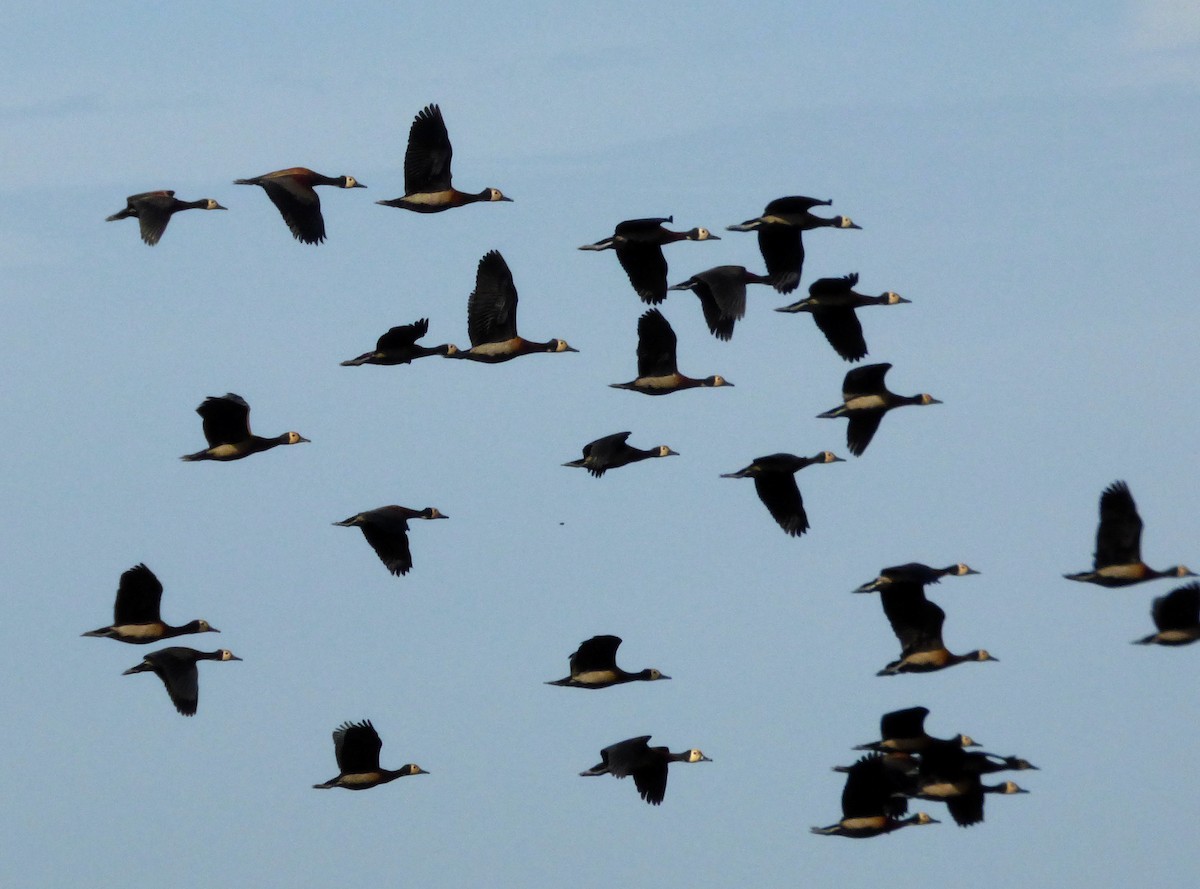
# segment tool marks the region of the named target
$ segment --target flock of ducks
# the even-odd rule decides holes
[[[869,838],[907,827],[939,822],[923,811],[906,817],[910,798],[944,803],[955,823],[964,828],[984,821],[984,801],[987,794],[1013,795],[1028,792],[1010,780],[997,784],[983,784],[983,776],[1001,771],[1038,769],[1028,761],[1015,756],[1003,756],[968,750],[979,745],[965,733],[949,739],[930,737],[923,728],[929,709],[919,706],[885,713],[880,720],[881,739],[856,746],[856,750],[872,751],[850,766],[837,766],[833,770],[845,773],[841,820],[826,827],[812,827],[812,834]]]
[[[756,233],[765,275],[738,265],[718,265],[670,286],[664,246],[678,242],[721,240],[707,229],[671,230],[672,216],[625,220],[610,235],[579,250],[612,251],[646,309],[637,320],[637,377],[611,386],[657,397],[692,388],[732,387],[719,373],[695,378],[679,372],[675,332],[659,307],[671,291],[691,290],[698,298],[706,327],[717,340],[729,341],[746,310],[748,285],[766,285],[785,295],[799,288],[805,257],[803,233],[817,228],[859,229],[847,216],[820,217],[811,211],[832,201],[791,195],[770,201],[761,215],[726,229]],[[847,768],[840,821],[813,833],[864,838],[936,820],[922,812],[905,818],[909,798],[942,801],[960,826],[982,822],[985,794],[1025,793],[1014,784],[986,785],[981,776],[1005,769],[1035,768],[1022,759],[968,751],[976,744],[964,735],[944,741],[924,734],[925,707],[916,707],[883,715],[880,740],[862,747],[871,752]],[[372,349],[341,365],[401,365],[432,356],[494,364],[533,354],[577,351],[561,339],[527,340],[517,332],[518,295],[512,272],[500,252],[492,249],[480,259],[467,307],[469,347],[419,345],[429,330],[429,318],[390,328]],[[961,563],[942,568],[912,562],[886,569],[854,592],[876,594],[901,647],[900,656],[878,671],[879,676],[937,671],[969,661],[997,660],[982,648],[955,655],[942,642],[945,613],[924,591],[942,579],[979,573]],[[435,213],[477,202],[509,202],[496,187],[470,193],[452,187],[452,148],[440,108],[429,104],[412,121],[404,163],[404,196],[376,203],[419,213]],[[1117,481],[1102,493],[1094,569],[1065,577],[1115,588],[1163,577],[1195,576],[1182,565],[1158,571],[1140,561],[1141,522],[1127,485]],[[869,351],[856,309],[909,303],[893,290],[874,296],[856,292],[858,274],[815,279],[806,297],[775,311],[810,315],[837,355],[854,364]],[[112,624],[82,635],[144,645],[188,634],[220,632],[203,619],[172,627],[160,618],[162,583],[141,563],[120,576]],[[889,410],[941,403],[929,394],[897,395],[884,385],[890,363],[854,367],[843,377],[842,404],[816,416],[848,419],[846,445],[854,457],[862,457]],[[307,168],[293,167],[234,182],[262,187],[296,240],[315,246],[327,238],[317,187],[364,188],[353,176],[328,177]],[[268,439],[251,433],[247,400],[230,393],[206,398],[197,409],[207,447],[182,457],[183,461],[230,461],[309,440],[293,430]],[[724,478],[751,478],[767,512],[786,534],[798,538],[811,527],[795,477],[806,466],[846,461],[827,450],[810,457],[773,452]],[[712,761],[696,748],[673,754],[667,747],[650,747],[648,734],[603,747],[600,762],[580,775],[631,776],[641,798],[653,806],[663,803],[669,764]],[[381,739],[370,721],[345,722],[332,733],[339,775],[313,787],[363,790],[426,771],[411,763],[393,771],[380,766]],[[408,522],[447,518],[437,509],[385,505],[332,524],[359,528],[387,570],[398,577],[413,569]],[[198,708],[198,662],[241,660],[225,648],[210,653],[174,645],[148,654],[125,673],[154,672],[179,713],[190,717]],[[615,664],[620,637],[599,634],[581,643],[569,660],[570,674],[549,685],[597,690],[628,683],[670,679],[656,668],[630,673]],[[1157,631],[1138,643],[1177,646],[1200,640],[1200,584],[1192,583],[1155,600],[1151,612]],[[137,218],[143,242],[157,244],[174,214],[190,209],[225,210],[214,198],[184,201],[167,190],[134,194],[110,220]],[[630,431],[609,434],[584,445],[581,458],[562,465],[586,469],[593,477],[642,461],[678,454],[666,445],[643,449],[629,445]]]

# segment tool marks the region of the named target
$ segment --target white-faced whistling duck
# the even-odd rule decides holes
[[[622,639],[613,635],[599,635],[582,642],[569,659],[570,676],[559,680],[546,682],[551,685],[595,689],[636,681],[653,681],[671,678],[657,669],[647,668],[635,673],[627,672],[615,664],[616,653]]]
[[[721,478],[753,478],[759,498],[782,529],[791,536],[803,535],[810,527],[794,474],[809,465],[844,461],[830,452],[824,451],[812,457],[801,457],[787,453],[777,453],[757,458],[748,466],[734,473],[722,474]]]
[[[677,338],[669,323],[658,309],[650,309],[641,316],[638,323],[637,365],[638,377],[627,383],[609,384],[615,388],[626,389],[650,395],[664,395],[687,388],[733,386],[719,374],[700,379],[685,376],[678,372],[676,354]]]
[[[912,396],[900,396],[888,390],[883,379],[892,365],[887,362],[855,368],[846,373],[843,384],[843,405],[817,415],[818,418],[848,418],[847,438],[848,448],[854,456],[861,456],[873,438],[885,414],[891,409],[907,405],[920,405],[941,404],[939,400],[925,393]]]
[[[260,185],[277,208],[294,237],[303,243],[316,245],[325,240],[325,226],[320,207],[320,200],[314,187],[320,185],[334,186],[344,188],[366,188],[352,176],[327,177],[302,166],[272,172],[251,178],[234,180],[234,184]]]
[[[408,538],[408,519],[444,519],[448,517],[432,507],[418,510],[396,505],[389,505],[363,512],[332,524],[344,527],[360,527],[367,541],[390,572],[396,576],[404,575],[412,568],[413,563]]]
[[[1028,793],[1010,780],[996,785],[982,785],[981,774],[968,766],[969,756],[961,747],[947,742],[940,742],[922,752],[914,795],[921,799],[944,802],[955,822],[963,828],[984,821],[984,797],[985,793],[1004,794]]]
[[[1193,582],[1154,599],[1151,614],[1158,632],[1134,641],[1138,644],[1155,644],[1169,646],[1181,646],[1200,640],[1200,583]]]
[[[447,357],[471,360],[486,363],[499,363],[525,355],[539,353],[578,352],[563,340],[555,339],[544,342],[528,341],[517,334],[517,312],[518,296],[509,267],[499,251],[493,249],[482,257],[477,268],[475,289],[470,295],[468,303],[468,332],[472,348],[447,353]]]
[[[942,577],[971,575],[981,573],[962,563],[940,568],[933,568],[927,565],[913,562],[883,569],[877,578],[856,588],[853,593],[867,593],[879,591],[894,583],[914,583],[922,586],[939,583]]]
[[[1015,756],[1002,756],[985,752],[970,751],[965,753],[962,765],[964,770],[974,772],[980,775],[1012,770],[1020,771],[1029,770],[1041,770],[1036,766],[1022,758]],[[938,740],[934,743],[946,743]]]
[[[802,238],[803,231],[821,227],[856,229],[862,228],[847,217],[839,216],[828,218],[814,216],[810,211],[817,206],[829,206],[833,201],[800,196],[787,196],[769,202],[761,216],[726,228],[732,231],[756,231],[760,250],[772,284],[780,293],[789,293],[796,289],[800,280],[805,254]]]
[[[886,752],[894,751],[910,753],[921,752],[938,740],[925,733],[924,721],[930,710],[922,706],[918,706],[884,713],[880,721],[881,740],[858,745],[853,749]],[[979,746],[971,737],[961,733],[950,741],[964,748]]]
[[[369,719],[359,723],[345,722],[333,732],[336,759],[339,770],[339,775],[323,783],[313,785],[314,789],[327,789],[339,787],[351,790],[361,790],[371,788],[406,776],[429,773],[415,764],[407,764],[396,770],[382,769],[379,760],[382,742]]]
[[[185,461],[198,461],[205,460],[228,461],[240,459],[278,446],[310,442],[296,431],[290,431],[273,438],[264,438],[251,433],[249,422],[250,407],[242,397],[233,393],[228,393],[224,396],[207,398],[195,410],[202,418],[203,432],[208,443],[207,449],[180,457]]]
[[[127,198],[127,206],[122,210],[107,217],[105,221],[114,221],[127,218],[135,218],[139,220],[141,238],[148,245],[152,246],[158,243],[173,214],[180,211],[190,209],[227,210],[211,197],[189,202],[176,199],[174,190],[161,190],[132,195]]]
[[[652,305],[660,303],[666,298],[668,266],[662,252],[662,245],[685,240],[693,241],[720,240],[706,228],[694,228],[684,232],[667,230],[663,224],[673,222],[673,217],[625,220],[617,225],[613,235],[593,244],[583,245],[578,249],[593,251],[614,250],[635,291],[644,302]]]
[[[582,458],[561,464],[568,467],[584,468],[595,477],[600,478],[607,470],[617,468],[647,459],[679,455],[665,444],[646,450],[627,445],[627,440],[632,432],[626,431],[605,436],[584,445]]]
[[[409,364],[414,359],[435,355],[449,356],[459,351],[453,343],[430,347],[417,345],[416,341],[427,334],[429,322],[427,318],[423,318],[412,324],[393,327],[378,338],[375,349],[352,359],[341,362],[341,366],[359,366],[364,364],[389,365]]]
[[[669,764],[673,762],[695,763],[712,761],[698,749],[691,749],[672,754],[667,747],[651,747],[647,744],[651,736],[639,736],[608,746],[601,751],[602,761],[586,771],[581,772],[580,776],[593,776],[610,774],[617,778],[632,776],[641,798],[651,805],[660,805],[665,795]]]
[[[969,661],[981,661],[998,660],[982,649],[962,654],[953,654],[944,647],[942,635],[945,613],[937,604],[927,599],[922,585],[908,582],[894,582],[879,590],[883,609],[902,648],[901,656],[876,674],[882,676],[913,672],[918,673],[931,672]]]
[[[242,659],[226,649],[210,652],[201,652],[188,647],[172,646],[145,655],[141,663],[125,671],[121,675],[127,675],[144,672],[153,672],[162,681],[173,704],[181,715],[191,716],[196,713],[198,702],[198,679],[197,662],[203,660],[228,661]]]
[[[887,767],[881,754],[871,754],[861,759],[848,769],[841,800],[843,816],[839,822],[829,826],[810,828],[813,834],[842,836],[853,838],[868,838],[888,833],[910,825],[922,825],[939,822],[923,812],[904,818],[899,817],[907,811],[907,800],[902,796],[903,784],[896,771]]]
[[[852,289],[859,279],[856,272],[843,277],[818,279],[809,286],[809,297],[775,311],[787,313],[809,313],[832,347],[846,361],[859,361],[868,354],[862,328],[855,312],[856,308],[874,305],[893,305],[911,302],[893,291],[887,291],[877,296],[869,296],[857,293]]]
[[[750,272],[744,266],[726,265],[712,268],[693,276],[684,282],[671,286],[667,290],[682,290],[691,289],[699,298],[704,318],[712,335],[723,341],[730,341],[736,321],[744,317],[746,309],[746,286],[751,283],[770,284],[771,278]]]
[[[405,196],[394,199],[377,201],[381,205],[400,208],[422,213],[434,213],[476,202],[512,202],[497,188],[486,188],[477,193],[465,193],[453,188],[451,173],[452,148],[439,105],[432,104],[419,111],[411,125],[404,163]]]
[[[170,626],[160,619],[160,605],[163,589],[162,584],[146,565],[139,564],[121,574],[115,601],[113,625],[81,634],[86,637],[102,637],[135,644],[146,644],[181,635],[208,632],[221,632],[203,620],[193,620],[181,626]]]
[[[1157,578],[1197,576],[1185,566],[1174,566],[1161,571],[1150,568],[1141,560],[1140,545],[1143,524],[1127,484],[1123,481],[1116,481],[1103,491],[1099,504],[1100,519],[1096,537],[1096,547],[1094,555],[1094,571],[1063,575],[1068,579],[1114,588],[1126,586]]]

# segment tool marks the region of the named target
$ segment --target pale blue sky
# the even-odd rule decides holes
[[[1110,591],[1061,579],[1090,565],[1100,490],[1126,478],[1145,520],[1144,556],[1151,565],[1200,564],[1195,405],[1200,401],[1195,207],[1200,203],[1200,14],[1185,2],[1010,4],[1003,11],[886,4],[527,4],[518,10],[449,3],[402,12],[393,4],[210,4],[190,8],[24,4],[0,33],[2,343],[6,562],[0,643],[7,682],[0,884],[13,887],[240,886],[732,887],[1109,886],[1177,882],[1196,867],[1196,651],[1133,647],[1167,581]],[[811,232],[803,282],[858,271],[863,292],[899,291],[913,304],[860,312],[872,361],[890,361],[895,392],[930,392],[945,404],[891,414],[863,458],[848,458],[844,422],[814,419],[837,402],[846,369],[808,318],[771,312],[791,299],[757,287],[730,344],[709,337],[691,293],[666,301],[684,373],[726,375],[737,387],[652,399],[606,386],[633,377],[637,299],[612,255],[577,252],[625,218],[674,214],[678,227],[709,226],[723,240],[668,247],[671,284],[719,263],[762,268],[753,236],[723,231],[785,193],[830,198],[864,230]],[[932,734],[970,733],[995,753],[1024,755],[1043,769],[1015,776],[1031,795],[988,800],[986,823],[964,831],[928,803],[942,824],[860,843],[807,834],[839,818],[840,775],[887,709],[925,704]],[[430,317],[430,342],[466,343],[466,302],[480,255],[502,251],[521,295],[520,330],[531,339],[564,338],[581,351],[490,367],[430,358],[402,368],[339,368],[391,326]],[[244,663],[202,664],[199,715],[180,718],[153,676],[121,677],[148,649],[77,636],[108,621],[119,574],[143,561],[161,578],[168,622],[204,617],[224,632],[179,642],[234,650]],[[888,564],[968,562],[983,574],[934,587],[953,651],[985,647],[1001,660],[925,676],[875,677],[899,650],[875,598],[848,594]],[[454,144],[456,186],[501,188],[515,202],[423,217],[373,204],[402,194],[402,158],[411,117],[428,102],[440,103]],[[262,192],[231,181],[296,164],[359,178],[369,190],[321,192],[329,239],[316,249],[295,243]],[[813,530],[797,541],[779,531],[746,482],[719,479],[762,454],[829,450],[850,460],[798,475]],[[181,464],[203,441],[195,405],[230,390],[246,397],[260,435],[297,429],[313,442],[229,464]],[[664,805],[646,807],[628,782],[577,777],[608,743],[645,733],[674,749],[699,746],[714,762],[673,767]],[[310,790],[335,772],[330,731],[365,717],[382,733],[384,766],[416,762],[431,772],[361,794]],[[412,528],[413,573],[391,578],[358,533],[329,523],[386,503],[437,507],[452,518]],[[593,692],[549,687],[583,638],[619,634],[623,667],[660,667],[673,681]],[[134,222],[104,223],[129,194],[161,187],[220,201],[230,212],[179,215],[155,249],[140,243]],[[591,439],[628,428],[639,446],[668,444],[682,455],[593,477],[559,466]]]

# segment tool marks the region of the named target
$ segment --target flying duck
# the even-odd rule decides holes
[[[145,655],[141,663],[124,671],[122,675],[127,675],[144,672],[153,672],[163,683],[172,702],[179,713],[190,717],[196,713],[198,702],[198,679],[197,662],[203,660],[228,661],[242,659],[226,649],[210,652],[201,652],[188,647],[172,646]]]
[[[452,186],[451,165],[453,150],[439,105],[431,104],[419,111],[411,125],[404,163],[405,195],[396,199],[377,201],[381,205],[405,209],[421,213],[434,213],[476,202],[512,202],[497,189],[488,187],[477,193],[463,193]]]
[[[325,782],[313,785],[313,789],[327,789],[341,787],[350,790],[368,789],[406,776],[429,773],[415,764],[407,764],[396,770],[380,768],[379,759],[382,742],[369,719],[358,723],[346,722],[333,731],[333,739],[339,775]]]
[[[139,564],[121,574],[115,602],[113,624],[82,634],[82,636],[108,638],[134,644],[146,644],[186,634],[220,631],[204,620],[197,619],[180,626],[171,626],[161,621],[160,608],[163,586],[153,572],[144,564]]]
[[[635,673],[627,672],[616,665],[616,652],[622,641],[620,637],[612,635],[598,635],[584,641],[570,657],[570,675],[562,679],[545,683],[550,685],[595,689],[603,688],[634,681],[653,681],[672,678],[655,669],[647,668]]]
[[[672,754],[667,747],[651,747],[647,744],[651,736],[639,736],[608,746],[601,751],[602,761],[586,771],[581,772],[580,776],[593,776],[610,774],[617,778],[632,776],[641,798],[651,805],[660,805],[665,795],[669,763],[682,762],[690,763],[712,761],[698,749],[691,749]]]
[[[810,527],[794,474],[809,465],[844,461],[830,452],[824,451],[812,457],[801,457],[787,453],[778,453],[757,458],[748,466],[734,473],[722,474],[722,478],[753,478],[759,498],[782,529],[791,536],[803,535]]]
[[[883,379],[892,365],[887,363],[856,367],[846,374],[843,384],[843,405],[817,415],[818,418],[848,418],[847,437],[848,449],[856,456],[861,456],[873,438],[884,416],[889,410],[902,406],[940,404],[939,400],[925,393],[912,396],[900,396],[888,390]]]
[[[685,376],[678,371],[676,356],[677,338],[669,323],[658,309],[650,309],[641,316],[638,323],[637,365],[638,375],[633,381],[609,385],[615,388],[627,389],[649,395],[662,395],[688,388],[733,386],[719,374],[700,379]]]
[[[274,203],[295,239],[307,244],[319,244],[326,238],[324,221],[315,187],[321,185],[345,188],[366,188],[352,176],[327,177],[302,166],[275,171],[252,178],[234,180],[234,184],[262,186],[270,200]]]
[[[396,576],[406,575],[413,565],[408,538],[408,519],[444,519],[449,517],[432,507],[418,510],[396,505],[389,505],[363,512],[332,524],[344,527],[360,527],[367,541],[390,572]]]
[[[128,196],[126,208],[105,218],[107,222],[130,218],[138,218],[141,238],[146,244],[152,246],[158,243],[174,213],[190,209],[227,210],[211,197],[189,202],[176,199],[174,190],[159,190]]]
[[[583,446],[583,456],[579,459],[561,464],[568,467],[584,468],[595,477],[600,478],[607,470],[617,468],[647,459],[679,455],[665,444],[644,450],[626,444],[631,432],[627,431],[604,436]]]
[[[685,240],[693,241],[720,240],[707,229],[698,227],[683,232],[667,230],[663,224],[673,222],[673,217],[669,217],[626,220],[617,224],[613,235],[598,242],[581,246],[580,250],[597,251],[614,250],[635,291],[644,302],[653,305],[660,303],[666,298],[668,267],[662,251],[662,245]]]
[[[240,395],[228,393],[224,396],[207,398],[195,410],[202,418],[203,432],[208,443],[207,449],[180,457],[185,461],[215,460],[224,462],[240,459],[282,445],[291,445],[310,441],[294,431],[285,432],[274,438],[264,438],[251,433],[249,422],[249,405]]]

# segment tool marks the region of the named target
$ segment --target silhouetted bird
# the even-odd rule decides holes
[[[601,751],[602,761],[586,771],[581,772],[580,776],[592,776],[610,774],[618,778],[632,776],[641,798],[651,805],[662,804],[666,789],[669,764],[673,762],[693,763],[711,760],[698,749],[692,749],[672,754],[667,747],[649,747],[647,743],[651,736],[639,736],[608,746]]]
[[[195,411],[202,417],[203,432],[209,445],[206,449],[180,457],[185,461],[199,461],[203,460],[232,461],[282,445],[291,445],[310,441],[294,431],[285,432],[274,438],[264,438],[251,433],[249,422],[249,405],[241,396],[228,392],[224,397],[207,397]]]
[[[115,221],[127,218],[135,218],[139,220],[141,238],[148,245],[152,246],[158,243],[173,214],[186,209],[227,210],[213,199],[208,198],[187,202],[175,198],[174,190],[161,190],[132,195],[127,198],[127,206],[122,210],[107,217],[105,221]]]
[[[326,789],[340,787],[351,790],[363,790],[406,776],[429,773],[415,764],[407,764],[396,770],[382,769],[379,760],[382,742],[369,719],[358,723],[347,722],[338,727],[333,733],[336,760],[339,768],[339,775],[323,783],[313,785],[314,789]]]
[[[930,711],[926,707],[918,706],[893,711],[883,714],[880,721],[881,740],[858,745],[853,749],[886,752],[892,751],[913,753],[923,751],[933,742],[937,740],[924,731],[924,720]],[[961,733],[951,740],[964,748],[979,746],[971,737]]]
[[[950,742],[939,742],[930,746],[922,753],[914,795],[922,799],[944,802],[956,823],[963,828],[984,821],[984,797],[985,793],[1002,794],[1027,793],[1010,780],[997,785],[983,785],[980,774],[968,765],[969,757],[961,747]]]
[[[867,593],[882,590],[895,583],[914,583],[922,586],[939,583],[941,578],[947,576],[963,576],[981,573],[961,562],[944,568],[933,568],[927,565],[915,562],[884,568],[877,578],[856,588],[854,593]]]
[[[635,291],[644,302],[654,305],[661,302],[666,298],[668,266],[662,251],[662,245],[684,240],[699,241],[720,239],[705,228],[694,228],[684,232],[667,230],[662,223],[673,222],[673,217],[625,220],[617,225],[613,235],[593,244],[583,245],[578,249],[593,251],[614,250]]]
[[[352,359],[341,362],[341,366],[359,366],[364,364],[389,365],[407,364],[418,358],[435,355],[449,356],[459,351],[453,343],[430,347],[416,345],[416,341],[427,334],[429,322],[427,318],[423,318],[412,324],[393,327],[378,338],[375,349]]]
[[[451,164],[453,151],[439,105],[432,104],[419,111],[410,128],[404,164],[405,195],[396,199],[377,201],[381,205],[405,209],[422,213],[434,213],[476,202],[512,202],[500,190],[488,187],[477,193],[463,193],[452,186]]]
[[[849,422],[847,429],[847,441],[849,450],[856,456],[861,456],[873,438],[885,413],[894,408],[907,405],[925,405],[942,403],[930,395],[900,396],[888,390],[883,379],[892,365],[887,363],[855,367],[846,374],[843,384],[843,405],[817,415],[818,418],[831,418],[846,417]]]
[[[920,584],[895,582],[879,591],[883,609],[902,648],[900,659],[892,662],[876,674],[881,676],[913,672],[931,672],[968,661],[998,660],[980,648],[964,654],[954,654],[947,650],[941,637],[945,614],[938,605],[928,600]]]
[[[627,383],[609,384],[615,388],[627,389],[650,395],[662,395],[688,388],[733,386],[719,374],[700,379],[685,376],[678,372],[676,354],[677,338],[669,323],[658,309],[650,309],[641,316],[638,323],[637,365],[638,377]]]
[[[872,754],[862,758],[848,770],[841,801],[843,816],[839,822],[825,827],[812,827],[811,832],[816,834],[843,836],[851,838],[868,838],[891,832],[910,825],[923,825],[938,822],[922,811],[906,818],[900,818],[907,810],[907,800],[903,795],[905,783],[897,773],[886,765],[882,754]]]
[[[350,176],[328,177],[303,167],[295,167],[272,172],[251,178],[234,180],[234,184],[257,185],[263,188],[269,198],[276,206],[295,239],[307,244],[318,244],[326,239],[325,226],[315,186],[324,185],[345,188],[363,188],[367,187]]]
[[[821,278],[809,286],[809,297],[775,311],[787,313],[809,313],[834,350],[847,361],[860,361],[868,352],[861,325],[855,312],[856,308],[874,305],[893,305],[911,302],[893,291],[887,291],[877,296],[869,296],[857,293],[853,289],[860,277],[855,273],[839,278]]]
[[[1151,615],[1158,632],[1135,641],[1139,644],[1156,644],[1168,646],[1181,646],[1197,641],[1200,637],[1200,583],[1192,582],[1153,600]]]
[[[220,631],[198,618],[180,626],[170,626],[160,619],[160,605],[163,588],[161,582],[145,564],[139,564],[121,574],[115,601],[113,625],[81,634],[86,637],[102,637],[135,644],[146,644],[186,634]]]
[[[517,334],[517,310],[518,296],[511,272],[500,252],[493,249],[481,258],[477,268],[475,288],[468,300],[468,329],[471,348],[447,353],[447,357],[490,363],[499,363],[524,355],[546,352],[578,352],[563,340],[555,339],[544,342],[528,341]]]
[[[860,229],[849,217],[840,216],[828,218],[814,216],[810,211],[816,206],[829,206],[833,201],[800,196],[787,196],[769,202],[761,216],[726,228],[732,231],[756,231],[760,250],[771,282],[778,292],[788,293],[796,289],[801,277],[805,253],[802,238],[803,231],[821,227]]]
[[[731,338],[736,321],[745,316],[747,283],[771,284],[771,278],[750,272],[743,266],[725,265],[712,268],[697,274],[682,283],[671,286],[667,290],[680,290],[691,289],[699,298],[704,318],[711,333],[720,340],[727,341]]]
[[[595,477],[601,477],[607,470],[617,468],[647,459],[678,455],[675,451],[664,445],[646,449],[635,448],[626,443],[632,432],[626,431],[602,437],[584,445],[582,458],[561,465],[569,467],[584,468]]]
[[[734,473],[722,474],[722,478],[753,478],[759,498],[783,530],[792,537],[804,534],[810,527],[794,474],[809,465],[844,461],[830,452],[824,451],[812,457],[801,457],[787,453],[777,453],[757,458],[748,466]]]
[[[198,703],[198,679],[197,662],[203,660],[229,661],[242,659],[223,649],[211,652],[201,652],[187,647],[173,646],[146,654],[141,663],[125,671],[123,676],[143,672],[153,672],[163,683],[172,702],[180,714],[187,716],[195,715]]]
[[[617,650],[622,641],[619,637],[611,635],[598,635],[584,641],[570,657],[570,676],[551,682],[545,684],[593,689],[603,688],[634,681],[652,681],[672,678],[657,669],[647,668],[635,673],[627,672],[616,665],[615,659]]]
[[[360,527],[367,541],[391,573],[396,576],[404,575],[412,568],[413,563],[408,538],[408,519],[444,519],[448,517],[432,507],[416,510],[396,505],[389,505],[363,512],[332,524],[344,527]]]
[[[1117,481],[1104,490],[1100,499],[1100,519],[1097,532],[1093,571],[1063,575],[1068,579],[1092,583],[1111,588],[1127,586],[1155,578],[1197,576],[1182,564],[1160,571],[1150,568],[1141,560],[1140,545],[1143,524],[1127,484],[1123,481]]]

